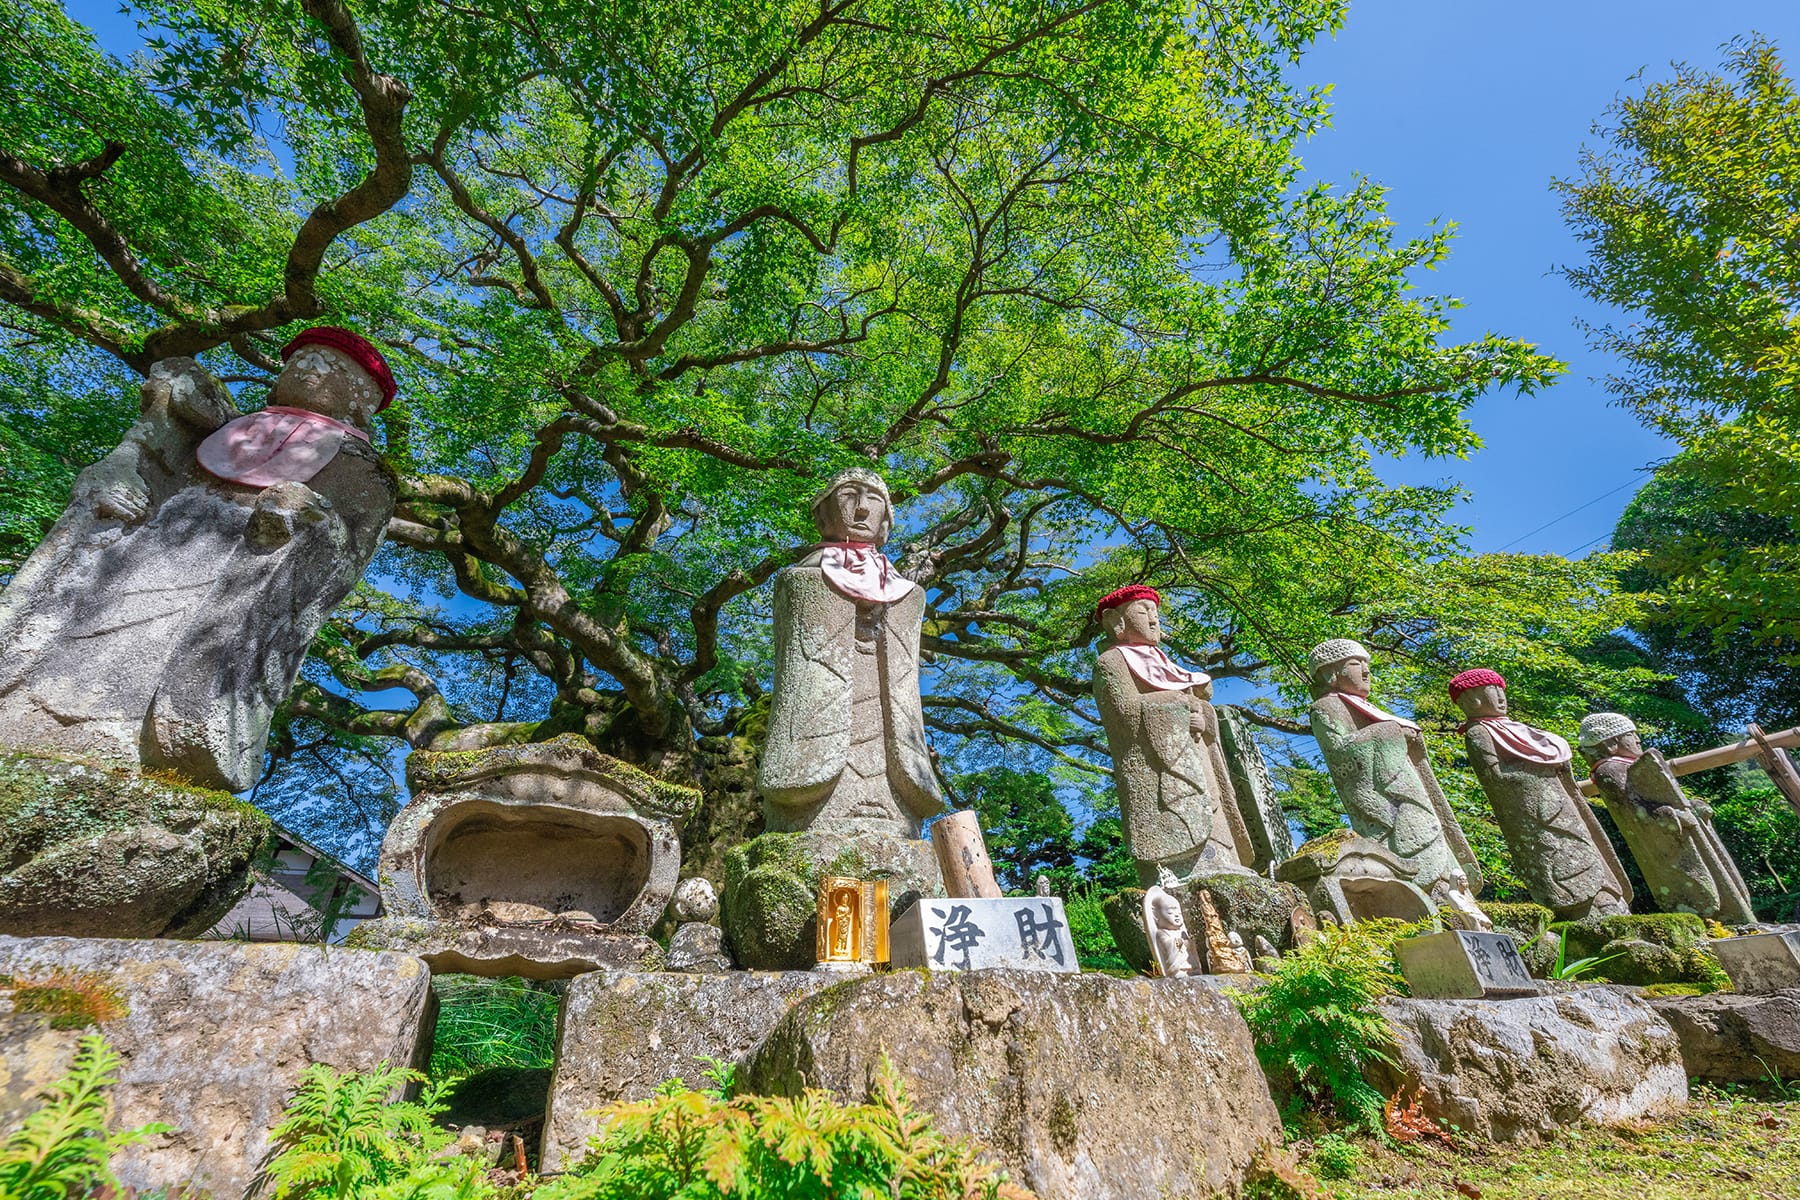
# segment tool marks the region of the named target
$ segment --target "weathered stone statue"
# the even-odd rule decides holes
[[[1689,912],[1730,924],[1745,924],[1756,920],[1746,885],[1711,822],[1711,806],[1688,799],[1659,751],[1643,749],[1633,721],[1618,713],[1596,713],[1582,719],[1578,747],[1590,767],[1596,787],[1638,864],[1660,911]]]
[[[1472,769],[1489,800],[1509,850],[1513,868],[1535,901],[1552,909],[1559,920],[1626,914],[1633,891],[1600,824],[1577,789],[1570,766],[1571,750],[1563,738],[1507,717],[1506,681],[1494,670],[1479,669],[1463,672],[1449,682],[1450,697],[1468,717],[1462,728]]]
[[[1181,880],[1222,871],[1243,871],[1255,859],[1221,751],[1209,675],[1177,666],[1160,647],[1159,595],[1151,587],[1135,585],[1112,592],[1100,601],[1096,613],[1104,634],[1093,677],[1094,693],[1107,736],[1123,818],[1125,845],[1136,860],[1141,881],[1148,887],[1165,867]]]
[[[1204,974],[1204,966],[1197,947],[1187,927],[1179,900],[1160,885],[1152,885],[1145,893],[1142,904],[1144,923],[1157,973],[1166,978]]]
[[[1379,844],[1392,855],[1407,880],[1441,904],[1445,902],[1454,872],[1461,871],[1474,892],[1480,890],[1482,877],[1479,865],[1433,772],[1422,734],[1416,723],[1375,706],[1368,698],[1371,690],[1370,652],[1350,639],[1335,639],[1316,646],[1310,654],[1312,703],[1311,726],[1355,832]]]
[[[1494,922],[1479,906],[1466,874],[1460,869],[1452,870],[1449,890],[1441,907],[1459,918],[1459,926],[1480,932],[1492,932]]]
[[[252,786],[261,767],[272,710],[291,688],[310,642],[332,609],[359,580],[383,535],[396,500],[395,479],[369,443],[373,417],[394,397],[394,383],[383,359],[366,340],[341,329],[319,326],[290,342],[267,409],[240,417],[222,385],[190,358],[155,363],[141,390],[142,415],[117,449],[80,474],[68,509],[0,598],[0,745],[169,768],[207,787],[240,791]]]
[[[773,603],[775,628],[773,709],[758,778],[768,830],[833,829],[919,837],[922,820],[940,811],[942,801],[926,742],[919,688],[919,642],[925,599],[923,590],[900,575],[879,550],[892,529],[893,513],[886,486],[874,472],[854,468],[837,476],[811,507],[823,545],[776,576]]]

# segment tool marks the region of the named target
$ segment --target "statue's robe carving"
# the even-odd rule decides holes
[[[142,416],[115,451],[80,474],[68,509],[0,597],[0,742],[16,748],[99,756],[172,769],[201,785],[235,791],[248,789],[260,773],[272,712],[291,688],[312,637],[360,578],[383,535],[397,497],[394,477],[370,445],[351,438],[311,480],[253,488],[215,478],[197,464],[194,451],[206,436],[238,415],[222,385],[190,358],[157,362],[142,387]],[[141,515],[120,515],[111,498],[123,493],[142,502]]]
[[[1691,804],[1661,754],[1652,748],[1634,760],[1620,757],[1605,758],[1592,769],[1596,787],[1640,868],[1657,908],[1669,912],[1688,912],[1729,924],[1747,924],[1757,920],[1746,886],[1712,824],[1709,813]]]
[[[768,830],[783,831],[825,826],[918,838],[922,820],[940,811],[942,800],[926,740],[919,686],[919,645],[926,594],[915,585],[901,598],[887,603],[854,600],[831,587],[815,554],[776,575],[773,600],[775,677],[770,725],[758,776]]]

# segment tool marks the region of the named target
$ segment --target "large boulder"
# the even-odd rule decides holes
[[[1726,984],[1726,977],[1716,958],[1707,948],[1707,927],[1700,917],[1686,913],[1622,914],[1555,924],[1549,932],[1567,937],[1565,959],[1569,962],[1596,956],[1608,960],[1596,966],[1591,977],[1616,983],[1638,986],[1673,983],[1691,983],[1713,988]]]
[[[890,920],[896,919],[922,897],[941,895],[941,874],[931,844],[921,839],[827,831],[767,833],[728,851],[725,862],[725,884],[721,902],[721,922],[731,954],[740,965],[757,970],[806,970],[816,964],[817,894],[820,881],[828,875],[887,881]]]
[[[268,1132],[297,1087],[301,1072],[316,1061],[344,1070],[366,1071],[384,1060],[401,1065],[421,1062],[429,1050],[433,1006],[426,964],[404,955],[294,944],[0,937],[0,973],[9,979],[0,1010],[0,1114],[16,1125],[38,1091],[68,1068],[80,1028],[56,1028],[92,1018],[123,1061],[113,1096],[113,1123],[120,1128],[161,1121],[174,1129],[117,1153],[113,1167],[123,1184],[142,1191],[184,1185],[199,1195],[239,1196],[251,1185],[269,1148]],[[57,1009],[78,1009],[72,1022],[19,1012],[19,993],[47,988],[66,993]]]
[[[1466,1132],[1498,1142],[1532,1142],[1553,1137],[1558,1128],[1583,1121],[1618,1122],[1654,1114],[1687,1101],[1687,1078],[1675,1032],[1650,1008],[1617,988],[1591,988],[1545,996],[1498,1001],[1394,999],[1382,1007],[1394,1030],[1397,1047],[1394,1064],[1373,1066],[1370,1080],[1384,1091],[1417,1098],[1425,1115],[1444,1120]]]
[[[680,1079],[690,1086],[703,1086],[710,1059],[739,1060],[752,1051],[796,1001],[839,981],[840,976],[821,972],[654,973],[610,970],[579,976],[570,982],[561,1010],[556,1059],[545,1128],[542,1160],[544,1171],[560,1171],[580,1160],[599,1125],[594,1111],[611,1102],[647,1099],[667,1080]]]
[[[1769,1078],[1800,1079],[1800,988],[1766,995],[1743,995],[1727,993],[1642,998],[1673,1029],[1679,1038],[1682,1057],[1688,1076],[1715,1081],[1761,1081]]]
[[[933,1116],[937,1128],[987,1146],[1014,1179],[1047,1200],[1135,1200],[1147,1196],[1209,1195],[1237,1190],[1261,1149],[1281,1146],[1280,1118],[1255,1058],[1250,1032],[1231,1002],[1201,982],[987,970],[952,974],[897,972],[848,982],[803,1000],[775,1026],[742,1073],[743,1085],[760,1094],[794,1095],[807,1088],[825,1088],[844,1101],[864,1101],[872,1067],[886,1054],[915,1106]]]
[[[251,865],[273,828],[266,815],[227,794],[187,785],[169,776],[148,777],[128,769],[37,757],[0,755],[0,933],[18,936],[145,937],[195,937],[205,932],[249,890]]]

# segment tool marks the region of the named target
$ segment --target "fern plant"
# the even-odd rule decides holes
[[[1364,1068],[1373,1063],[1392,1063],[1392,1029],[1378,1007],[1382,998],[1403,993],[1403,983],[1393,964],[1392,943],[1420,931],[1420,926],[1390,919],[1376,919],[1325,929],[1283,958],[1264,986],[1255,991],[1232,994],[1255,1036],[1258,1057],[1270,1074],[1283,1073],[1292,1082],[1301,1100],[1337,1109],[1344,1117],[1381,1134],[1384,1096],[1364,1079]]]
[[[26,1117],[19,1128],[0,1143],[0,1200],[63,1200],[120,1188],[109,1164],[116,1151],[171,1128],[157,1123],[109,1134],[109,1089],[116,1083],[119,1060],[103,1037],[88,1034],[79,1041],[70,1072],[48,1089],[44,1105]]]
[[[674,1083],[648,1101],[613,1104],[602,1111],[602,1133],[592,1143],[590,1156],[569,1175],[535,1191],[533,1200],[707,1200],[817,1196],[932,1200],[1030,1200],[1030,1193],[1013,1186],[969,1144],[933,1131],[929,1117],[911,1108],[897,1073],[884,1057],[874,1073],[867,1105],[840,1105],[826,1092],[812,1089],[795,1098],[748,1096],[726,1099],[717,1091],[689,1091]]]
[[[266,1183],[275,1200],[359,1200],[378,1195],[414,1195],[420,1187],[455,1186],[466,1172],[464,1165],[435,1159],[450,1145],[453,1136],[432,1122],[441,1108],[430,1091],[418,1102],[389,1102],[389,1097],[422,1075],[384,1063],[365,1073],[345,1073],[317,1063],[302,1072],[300,1087],[271,1133],[275,1153],[265,1169]],[[451,1191],[443,1196],[474,1196],[480,1193]]]

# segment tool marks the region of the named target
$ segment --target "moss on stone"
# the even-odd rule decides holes
[[[1523,943],[1529,943],[1542,936],[1549,928],[1554,916],[1551,909],[1535,903],[1481,902],[1480,906],[1493,922],[1496,928],[1513,934]]]
[[[505,743],[471,750],[419,751],[407,756],[406,777],[414,793],[454,790],[484,778],[516,772],[521,773],[561,766],[572,759],[590,773],[625,796],[632,805],[652,815],[678,821],[700,803],[701,793],[692,786],[659,778],[645,770],[599,751],[589,740],[575,733],[563,733],[543,741]]]

